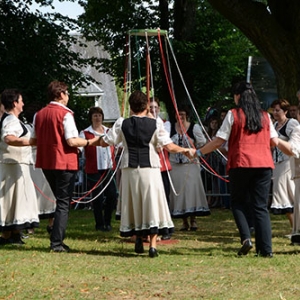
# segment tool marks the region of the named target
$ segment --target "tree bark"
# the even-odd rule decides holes
[[[174,39],[177,43],[174,45],[180,46],[181,49],[185,48],[185,44],[193,43],[195,38],[196,22],[197,0],[174,0]],[[191,71],[193,67],[193,60],[187,56],[186,52],[179,49],[175,49],[177,62],[185,82],[188,92],[193,96],[194,76]],[[187,99],[187,94],[181,79],[176,69],[173,73],[174,86],[177,103],[181,103],[185,104],[189,103]]]
[[[297,102],[296,93],[300,86],[300,49],[299,45],[300,39],[300,0],[268,0],[268,6],[262,3],[250,0],[208,0],[209,3],[220,13],[244,33],[257,48],[270,64],[275,74],[277,86],[277,90],[279,98],[284,98],[293,103]]]
[[[169,6],[169,1],[167,0],[159,0],[160,16],[160,23],[161,29],[165,30],[169,30],[169,9],[168,4]]]

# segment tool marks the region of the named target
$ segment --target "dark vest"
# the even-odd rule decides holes
[[[122,124],[122,131],[126,140],[127,145],[128,149],[129,161],[128,167],[132,168],[142,167],[141,168],[151,167],[150,160],[150,151],[149,144],[151,140],[156,129],[156,120],[151,118],[145,117],[136,117],[134,116],[124,120]]]
[[[195,137],[193,133],[193,129],[195,124],[194,122],[191,122],[189,127],[187,131],[186,132],[187,136],[193,140],[195,141]],[[175,127],[175,123],[172,123],[171,126],[171,137],[177,133]]]

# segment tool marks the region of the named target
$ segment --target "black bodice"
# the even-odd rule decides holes
[[[134,116],[124,120],[122,126],[122,130],[125,137],[128,148],[129,160],[128,166],[132,168],[142,167],[141,168],[151,167],[150,160],[150,149],[149,144],[156,129],[156,120],[151,118],[145,117],[136,117]]]

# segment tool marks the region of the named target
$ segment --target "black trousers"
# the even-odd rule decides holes
[[[272,172],[272,168],[233,168],[235,169],[230,169],[229,174],[231,197],[231,202],[233,215],[240,234],[241,242],[242,244],[245,239],[250,239],[251,237],[248,222],[249,210],[252,210],[255,232],[255,236],[256,252],[263,254],[272,253],[272,242],[271,225],[268,207],[268,199],[270,188]]]
[[[53,229],[50,238],[50,246],[54,247],[62,245],[63,241],[65,237],[65,233],[67,226],[69,210],[70,210],[70,204],[72,197],[74,187],[76,171],[58,170],[42,170],[56,198],[56,209],[54,214],[54,218]]]
[[[108,184],[108,181],[111,179],[112,173],[110,170],[99,170],[98,173],[92,174],[87,175],[89,187],[91,189],[96,185],[100,178],[102,183],[96,188],[92,192],[93,197],[96,197],[93,203],[93,209],[95,221],[95,225],[96,229],[99,229],[106,226],[111,225],[111,221],[112,213],[115,208],[117,196],[117,192],[116,185],[114,179]],[[108,185],[102,194],[101,192],[107,184]]]
[[[167,201],[168,205],[170,204],[169,193],[170,195],[170,183],[168,175],[168,172],[166,171],[162,171],[164,172],[161,172],[164,188]]]

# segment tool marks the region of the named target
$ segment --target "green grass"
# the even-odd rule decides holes
[[[119,237],[117,220],[113,224],[113,232],[107,233],[94,231],[93,212],[84,210],[71,210],[65,243],[73,250],[69,253],[53,253],[49,251],[49,239],[46,229],[46,221],[41,221],[41,225],[22,247],[8,245],[0,247],[0,299],[240,299],[299,299],[300,289],[299,273],[300,269],[300,246],[291,246],[289,239],[283,236],[290,231],[288,221],[284,216],[272,216],[273,242],[274,258],[256,258],[253,250],[246,257],[237,257],[236,253],[240,246],[238,234],[230,211],[215,209],[210,217],[198,218],[198,232],[184,232],[176,231],[172,238],[178,242],[171,244],[158,244],[159,257],[152,259],[146,254],[138,255],[133,252],[134,245]],[[176,228],[181,228],[180,220],[175,220]]]

